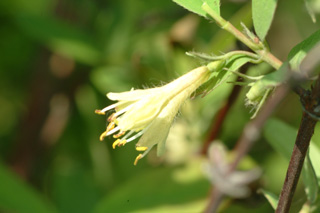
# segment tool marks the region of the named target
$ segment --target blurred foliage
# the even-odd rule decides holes
[[[222,85],[204,98],[198,98],[184,104],[181,113],[171,130],[165,156],[158,158],[153,151],[137,165],[133,166],[135,156],[134,143],[112,151],[112,137],[99,143],[99,136],[105,127],[105,120],[93,112],[112,103],[105,98],[106,92],[117,92],[137,88],[151,87],[167,82],[199,65],[200,62],[185,55],[186,51],[194,50],[210,54],[226,52],[236,47],[235,39],[207,20],[190,13],[170,0],[123,0],[119,1],[99,0],[31,0],[0,1],[0,151],[1,155],[0,174],[0,212],[201,212],[206,205],[210,184],[201,170],[204,160],[198,154],[216,113],[225,101],[233,85],[229,84]],[[284,60],[292,47],[320,27],[318,22],[312,23],[302,1],[279,1],[273,24],[267,37],[272,52]],[[261,137],[241,166],[245,168],[259,165],[265,173],[257,185],[279,195],[287,166],[286,159],[281,156],[265,141],[269,138]],[[219,137],[229,148],[233,147],[250,115],[250,110],[244,106],[244,90],[229,114]],[[227,199],[223,205],[223,212],[271,212],[272,208],[263,197],[255,192],[256,187],[249,198],[241,200]],[[237,26],[243,21],[248,27],[252,26],[250,1],[222,1],[221,14]],[[291,95],[286,98],[274,116],[288,123],[296,130],[302,112],[296,96]],[[320,146],[320,128],[318,125],[313,140],[315,146]],[[250,72],[258,73],[271,68],[264,65],[251,68]],[[298,189],[296,197],[305,197],[304,191]],[[301,208],[298,198],[297,209]]]

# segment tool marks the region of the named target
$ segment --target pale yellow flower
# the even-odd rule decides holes
[[[202,84],[208,80],[210,72],[207,66],[202,66],[191,71],[177,79],[161,87],[141,90],[132,90],[127,92],[117,93],[108,93],[107,96],[110,100],[119,101],[101,110],[96,110],[96,113],[101,114],[114,109],[115,111],[108,119],[109,124],[107,127],[105,132],[100,136],[100,140],[103,140],[105,136],[113,135],[114,138],[119,138],[113,143],[113,147],[124,145],[140,137],[140,138],[136,145],[136,151],[144,151],[144,153],[138,155],[134,163],[136,165],[138,160],[144,157],[151,149],[154,145],[158,144],[157,154],[161,155],[164,150],[166,140],[172,123],[182,103]]]

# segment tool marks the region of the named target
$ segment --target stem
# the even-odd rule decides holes
[[[317,122],[315,118],[319,118],[319,103],[318,101],[320,97],[320,79],[318,78],[314,87],[311,92],[300,89],[297,90],[300,96],[304,111],[296,140],[291,157],[283,187],[280,196],[277,209],[276,210],[277,213],[285,213],[289,212],[292,200],[301,172],[304,160],[308,149],[310,144],[310,141],[314,132],[314,129]]]
[[[255,52],[260,56],[262,60],[266,62],[272,66],[277,70],[281,67],[282,63],[282,62],[267,50],[261,42],[262,41],[255,42],[250,39],[236,28],[229,22],[224,19],[219,15],[205,2],[202,6],[202,9],[208,13],[216,22],[222,29],[224,29],[235,36],[238,39]]]
[[[268,99],[265,104],[262,108],[260,113],[246,125],[243,131],[241,136],[237,142],[237,144],[233,150],[236,155],[234,161],[230,165],[229,169],[228,174],[231,174],[236,168],[240,162],[243,157],[247,154],[252,146],[259,136],[263,126],[265,122],[288,93],[290,90],[288,85],[281,85],[275,92],[273,98]],[[224,196],[219,190],[215,187],[210,194],[210,201],[204,212],[206,213],[215,212],[218,208]]]
[[[220,192],[217,187],[213,187],[210,193],[210,199],[208,204],[205,210],[204,209],[204,213],[212,213],[217,211],[224,197],[223,193]]]
[[[283,187],[281,193],[278,206],[275,213],[285,213],[289,211],[296,187],[298,183],[299,178],[302,168],[303,164],[310,142],[317,121],[313,120],[307,113],[304,113],[301,121],[299,130],[293,150],[287,173]]]

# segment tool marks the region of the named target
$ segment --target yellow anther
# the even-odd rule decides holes
[[[134,162],[135,167],[136,166],[139,160],[142,158],[142,154],[139,154],[136,158]]]
[[[147,147],[136,147],[136,150],[139,151],[145,151],[149,148]]]
[[[105,115],[105,112],[103,112],[100,110],[95,110],[95,113],[101,115]]]
[[[104,131],[100,136],[100,141],[103,141],[104,137],[106,137],[107,133],[107,131]]]
[[[121,131],[120,133],[113,135],[114,138],[118,138],[122,136],[126,133],[125,131]]]
[[[122,140],[118,139],[112,144],[113,149],[116,149],[114,148],[122,142],[120,141]]]
[[[115,125],[116,124],[112,122],[110,123],[109,123],[106,129],[106,132],[108,132],[112,130],[113,128],[114,130]]]
[[[119,146],[123,146],[128,142],[125,140],[121,140],[121,143],[120,141]]]

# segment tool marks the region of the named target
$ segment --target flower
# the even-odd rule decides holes
[[[109,123],[106,129],[106,131],[101,134],[100,138],[101,142],[105,137],[113,134],[113,137],[118,139],[113,144],[113,149],[117,146],[122,146],[140,137],[140,138],[136,145],[136,150],[145,152],[143,154],[139,154],[134,161],[134,165],[150,151],[153,146],[157,144],[157,152],[158,156],[164,152],[165,144],[171,125],[182,103],[202,84],[207,81],[210,75],[210,71],[207,66],[202,66],[193,70],[173,81],[161,87],[141,90],[132,90],[127,92],[117,93],[108,93],[107,96],[110,100],[119,101],[101,110],[96,110],[96,114],[105,114],[107,111],[115,109],[115,113],[111,114],[108,118]]]

